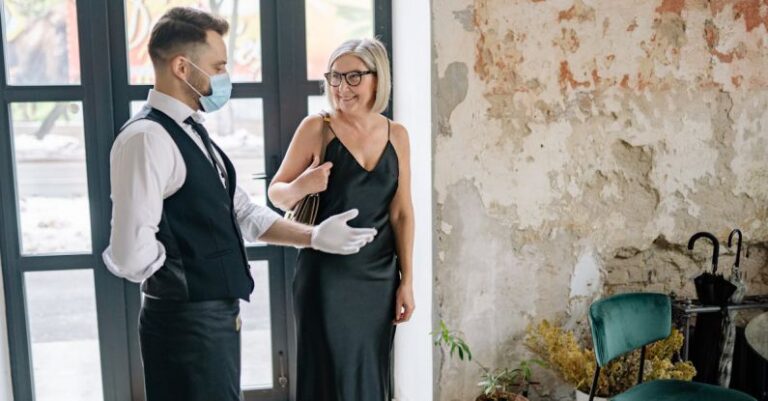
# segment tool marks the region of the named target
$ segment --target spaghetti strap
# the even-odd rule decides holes
[[[388,134],[388,141],[390,141],[391,137],[391,125],[389,117],[388,119],[387,117]]]
[[[320,115],[323,120],[323,124],[321,134],[321,145],[319,157],[320,162],[323,163],[326,161],[326,152],[328,145],[330,142],[326,143],[325,140],[328,132],[331,132],[332,137],[331,140],[332,141],[335,136],[335,133],[330,125],[330,114],[326,111],[321,111]]]
[[[333,137],[337,137],[335,131],[331,125],[331,118],[330,113],[326,111],[322,111],[319,115],[323,118],[324,125],[331,133]]]

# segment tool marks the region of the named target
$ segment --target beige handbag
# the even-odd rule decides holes
[[[284,218],[293,221],[309,225],[314,225],[317,217],[320,201],[318,192],[313,194],[309,194],[302,199],[289,211],[285,213]],[[321,138],[321,144],[324,144],[325,138],[330,125],[330,114],[323,112],[321,114],[323,118],[323,126]],[[320,158],[320,162],[323,163],[325,155],[325,146],[321,145]]]

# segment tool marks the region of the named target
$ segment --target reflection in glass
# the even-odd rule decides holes
[[[0,8],[4,11],[4,45],[8,84],[13,85],[63,85],[80,83],[80,69],[76,4],[75,0],[17,1],[3,1]]]
[[[11,103],[12,126],[22,249],[22,254],[69,253],[91,253],[91,238],[82,107],[80,102],[38,102],[34,103]]]
[[[149,0],[126,0],[126,32],[130,78],[130,83],[134,85],[143,84],[150,84],[154,82],[154,73],[148,51],[148,45],[152,27],[168,9],[178,6],[186,6],[198,8],[224,17],[230,23],[230,32],[224,39],[228,46],[229,70],[233,81],[238,82],[261,81],[262,74],[261,49],[260,1],[248,1],[226,0],[214,1],[192,0],[167,0],[162,2]]]
[[[238,177],[238,183],[250,196],[255,203],[266,206],[266,188],[264,180],[253,180],[254,174],[261,174],[265,173],[264,145],[263,107],[261,99],[231,99],[222,110],[206,115],[205,125],[212,138],[222,149],[232,161],[235,166]]]
[[[95,401],[103,399],[94,281],[92,270],[78,270],[38,272],[25,272],[25,294],[31,347],[35,397],[36,401]]]
[[[327,61],[333,50],[346,40],[359,38],[372,37],[374,33],[373,24],[373,0],[362,1],[358,0],[306,0],[306,18],[307,72],[309,80],[323,80],[323,73],[327,72]]]
[[[241,302],[242,336],[242,365],[241,384],[244,389],[250,389],[273,388],[273,383],[270,300],[269,275],[269,264],[265,261],[251,261],[250,266],[255,285],[250,302]]]

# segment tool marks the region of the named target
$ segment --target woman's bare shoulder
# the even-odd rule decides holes
[[[316,130],[321,128],[323,123],[323,117],[319,114],[313,114],[305,117],[302,121],[299,126],[299,130]]]
[[[299,125],[294,136],[294,141],[315,143],[322,138],[321,134],[323,125],[323,117],[317,114],[306,116]]]
[[[401,146],[407,147],[409,143],[409,135],[407,130],[404,125],[400,123],[390,119],[390,139],[396,147]]]

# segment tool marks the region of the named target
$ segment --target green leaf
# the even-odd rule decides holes
[[[472,359],[472,355],[470,349],[470,348],[463,340],[459,339],[461,348],[463,348],[464,351],[468,358],[468,360],[471,360]]]

